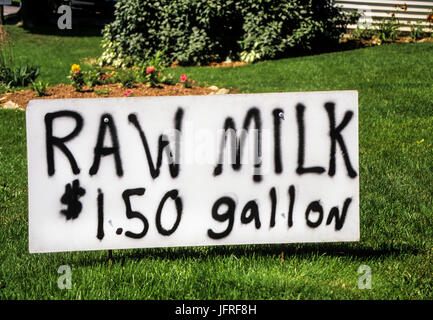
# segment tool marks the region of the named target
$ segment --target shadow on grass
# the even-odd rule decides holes
[[[97,26],[92,27],[90,26],[76,26],[71,29],[64,29],[62,30],[53,25],[51,26],[37,26],[30,28],[26,28],[26,32],[27,31],[32,34],[43,35],[55,36],[64,37],[102,37],[102,31],[103,27]]]
[[[95,16],[96,17],[90,16],[91,17],[76,18],[73,20],[72,29],[61,29],[57,26],[57,22],[54,18],[41,24],[35,25],[31,27],[26,27],[22,26],[26,31],[32,34],[51,36],[83,37],[98,37],[102,36],[102,31],[105,25],[111,22],[112,18],[103,18]],[[17,14],[5,17],[5,25],[13,25],[22,24],[22,18]]]
[[[355,40],[347,40],[349,41],[338,43],[338,44],[319,46],[313,49],[309,50],[298,50],[294,49],[285,56],[280,58],[291,58],[307,56],[311,56],[330,53],[347,51],[354,50],[367,47],[362,42]]]
[[[293,257],[307,258],[314,256],[343,257],[352,258],[356,259],[360,258],[364,259],[395,256],[403,254],[410,254],[414,255],[422,253],[422,251],[412,246],[402,244],[394,247],[385,245],[374,248],[366,245],[362,245],[355,243],[310,243],[305,244],[282,244],[260,245],[212,246],[163,248],[134,249],[126,250],[113,250],[111,262],[123,264],[126,261],[138,261],[143,259],[162,260],[197,259],[206,259],[214,257],[234,257],[238,258],[253,257],[273,257],[276,259],[282,259],[289,260]],[[109,263],[109,256],[108,251],[99,253],[101,254],[97,259],[79,258],[76,264],[84,266],[101,263]]]
[[[105,25],[112,22],[115,18],[111,15],[89,14],[74,14],[72,29],[59,29],[57,25],[57,17],[52,17],[40,25],[29,28],[25,28],[29,33],[41,35],[52,36],[83,37],[98,37],[102,36],[102,32]],[[301,49],[293,48],[281,56],[276,56],[275,59],[290,58],[318,55],[321,54],[353,50],[366,47],[360,41],[350,40],[343,43],[331,44],[324,43],[316,46],[312,49]],[[10,25],[15,25],[21,21],[21,17],[17,14],[6,17],[5,24]]]

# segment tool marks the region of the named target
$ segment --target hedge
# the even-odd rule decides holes
[[[149,59],[157,53],[162,51],[167,62],[177,61],[183,65],[221,61],[227,58],[236,59],[253,55],[254,59],[270,59],[283,57],[299,50],[312,50],[337,43],[341,34],[349,23],[354,23],[358,17],[354,15],[346,15],[340,9],[333,6],[331,0],[177,0],[119,0],[116,5],[114,21],[104,27],[102,44],[104,52],[100,59],[101,64],[116,65],[133,65]]]

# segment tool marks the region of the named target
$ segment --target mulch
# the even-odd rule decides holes
[[[200,66],[208,68],[215,68],[234,67],[239,67],[247,65],[247,63],[246,62],[238,61],[232,61],[228,62],[224,61],[225,62],[209,62],[211,63],[204,65],[200,65],[202,64],[198,63],[197,66]],[[171,64],[170,68],[176,68],[180,67],[179,63],[176,61]]]
[[[355,48],[365,47],[376,46],[381,44],[382,43],[379,39],[375,37],[371,39],[366,39],[356,40],[349,38],[351,37],[346,37],[340,42],[344,45],[350,45]],[[398,43],[416,43],[429,42],[433,42],[433,39],[429,37],[430,38],[425,38],[417,40],[415,40],[408,36],[404,36],[406,37],[401,37],[393,41],[393,42]]]
[[[30,89],[14,92],[10,92],[0,95],[0,108],[7,108],[6,104],[15,106],[20,109],[25,109],[31,99],[56,99],[79,98],[91,98],[114,97],[125,97],[127,92],[131,90],[133,94],[127,95],[136,97],[145,96],[172,96],[195,95],[202,95],[215,94],[216,92],[215,88],[207,88],[196,86],[191,87],[193,88],[185,88],[179,84],[173,85],[161,84],[155,88],[151,88],[142,83],[137,83],[134,87],[130,89],[122,87],[122,84],[108,84],[96,86],[92,88],[88,87],[83,87],[81,91],[76,91],[71,85],[61,84],[46,89],[46,95],[41,97],[37,96],[36,92]],[[101,93],[105,90],[109,90],[109,93]]]

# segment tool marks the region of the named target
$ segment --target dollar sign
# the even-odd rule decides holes
[[[64,193],[60,200],[64,204],[68,207],[59,211],[65,215],[67,220],[72,219],[76,219],[80,214],[82,209],[82,205],[78,198],[82,197],[85,193],[85,189],[81,188],[78,178],[71,183],[66,184]]]

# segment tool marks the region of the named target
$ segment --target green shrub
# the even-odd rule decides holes
[[[104,28],[102,45],[104,50],[99,63],[117,66],[128,66],[149,60],[159,51],[165,51],[164,59],[169,62],[177,61],[183,65],[221,61],[227,58],[236,59],[241,55],[263,59],[268,59],[286,56],[295,50],[311,50],[336,43],[348,23],[354,23],[359,16],[355,13],[349,16],[333,6],[331,0],[237,0],[161,0],[157,1],[139,0],[119,0],[116,5],[115,20]]]

